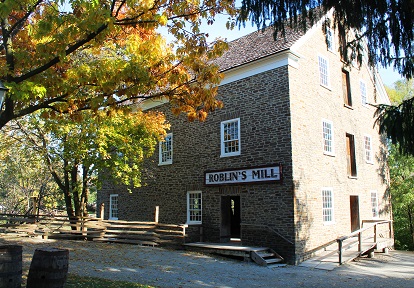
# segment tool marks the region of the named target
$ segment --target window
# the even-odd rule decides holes
[[[365,82],[361,80],[360,83],[360,89],[362,105],[367,105],[367,97],[366,86]]]
[[[323,187],[322,192],[323,216],[323,220],[324,224],[328,224],[334,222],[333,193],[332,188],[324,188]]]
[[[339,49],[341,57],[341,60],[346,62],[348,59],[348,54],[347,41],[346,34],[347,34],[345,29],[342,25],[338,25],[339,44]]]
[[[329,68],[328,70],[329,65],[328,64],[328,60],[322,56],[318,56],[319,69],[320,81],[320,85],[327,87],[329,87]]]
[[[350,134],[346,134],[346,142],[347,162],[347,166],[348,176],[355,177],[357,176],[356,163],[355,151],[355,147],[354,136]]]
[[[201,224],[202,222],[202,192],[200,191],[191,191],[187,193],[187,223],[190,224]]]
[[[323,132],[323,150],[324,154],[329,155],[334,155],[334,143],[333,128],[333,124],[331,121],[327,120],[322,120]]]
[[[161,165],[172,164],[173,152],[173,134],[169,132],[163,141],[160,141],[159,146],[159,165]]]
[[[221,122],[221,157],[240,155],[240,118],[230,120]]]
[[[350,81],[349,72],[345,70],[342,70],[342,86],[343,92],[344,104],[347,106],[352,107],[352,102],[350,85]]]
[[[364,138],[364,143],[365,159],[367,163],[373,163],[373,158],[372,143],[371,136],[367,135],[365,135]]]
[[[110,196],[109,219],[112,220],[118,220],[118,194],[111,194]]]
[[[378,196],[376,191],[372,191],[371,194],[371,200],[372,214],[373,218],[377,218],[379,217],[378,200]]]
[[[334,52],[335,47],[334,44],[334,37],[333,30],[329,28],[327,28],[326,31],[326,37],[327,47],[328,51]]]

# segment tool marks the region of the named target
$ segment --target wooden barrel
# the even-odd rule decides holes
[[[35,250],[30,267],[27,282],[27,288],[63,288],[67,278],[68,267],[69,263],[69,252],[67,249],[49,248],[40,248]]]
[[[22,278],[22,246],[18,245],[0,245],[0,288],[21,288]]]

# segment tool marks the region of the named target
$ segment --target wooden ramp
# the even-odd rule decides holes
[[[314,257],[303,262],[299,265],[314,268],[328,270],[332,270],[336,267],[342,264],[350,261],[366,253],[370,256],[373,256],[374,251],[385,251],[390,247],[394,246],[393,232],[392,225],[392,220],[362,220],[362,228],[357,230],[346,236],[344,236],[316,248],[311,252]]]
[[[212,253],[216,254],[229,256],[242,257],[246,261],[253,261],[259,265],[264,266],[279,264],[285,260],[281,256],[271,249],[266,247],[261,247],[243,246],[240,242],[220,243],[215,243],[197,242],[195,243],[190,243],[184,244],[184,246],[193,250],[201,251],[207,253]]]
[[[377,251],[381,251],[387,247],[393,246],[393,239],[389,238],[382,238],[380,241],[374,242],[374,238],[367,239],[362,243],[361,247],[361,251],[359,251],[358,237],[353,237],[347,239],[343,241],[342,252],[342,262],[341,264],[349,262],[362,255],[366,253]],[[299,266],[325,270],[333,270],[340,265],[338,245],[336,242],[324,248],[324,250],[319,252],[313,257],[299,264]]]

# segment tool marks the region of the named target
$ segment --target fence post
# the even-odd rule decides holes
[[[377,224],[374,224],[374,243],[378,242],[377,241]]]
[[[104,220],[104,211],[105,209],[104,208],[105,204],[103,203],[101,203],[100,208],[100,219],[103,220]]]
[[[394,222],[390,221],[389,222],[389,238],[393,238],[393,227],[392,223]]]
[[[342,240],[339,239],[337,240],[338,244],[339,259],[339,263],[341,266],[342,262]]]
[[[159,206],[155,206],[155,223],[158,224],[159,220]]]
[[[359,232],[358,235],[358,243],[359,241],[358,246],[358,251],[361,252],[362,250],[362,232]]]

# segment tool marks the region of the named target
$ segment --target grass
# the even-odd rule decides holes
[[[152,288],[152,286],[144,285],[141,284],[122,281],[116,281],[108,280],[100,278],[88,277],[83,277],[75,275],[70,275],[69,273],[66,283],[64,287],[67,288],[124,288]]]

